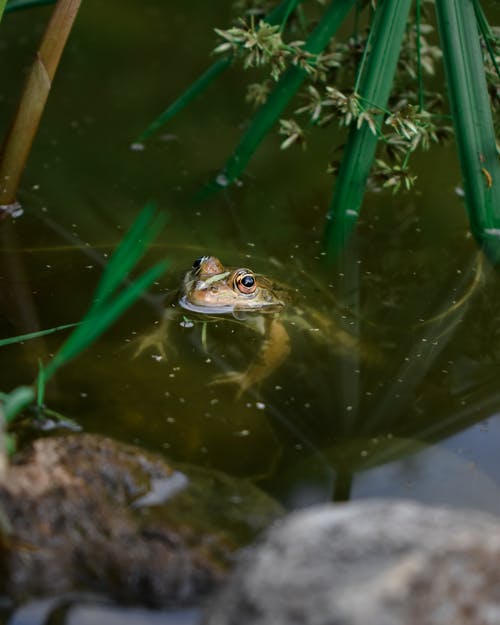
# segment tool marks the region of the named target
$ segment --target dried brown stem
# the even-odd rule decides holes
[[[29,73],[13,122],[5,140],[0,157],[0,209],[11,210],[16,201],[17,191],[31,148],[52,84],[53,79],[65,45],[82,0],[58,0]]]

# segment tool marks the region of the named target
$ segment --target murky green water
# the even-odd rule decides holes
[[[438,148],[418,159],[418,190],[410,195],[368,194],[359,231],[343,261],[328,267],[322,255],[321,240],[332,183],[325,166],[340,138],[332,127],[311,143],[308,151],[278,152],[278,137],[269,139],[252,162],[242,185],[195,204],[192,198],[230,153],[251,113],[244,103],[244,86],[238,72],[230,72],[141,152],[129,148],[146,124],[206,67],[214,38],[210,27],[229,23],[228,2],[193,2],[181,7],[153,0],[102,3],[92,0],[84,3],[61,66],[23,182],[21,197],[26,214],[14,223],[1,223],[0,330],[5,337],[79,320],[87,308],[104,263],[146,200],[154,198],[170,220],[144,265],[165,256],[172,262],[168,274],[100,342],[59,374],[48,390],[48,406],[78,421],[85,430],[101,432],[160,451],[173,458],[248,476],[289,504],[380,495],[408,497],[500,511],[500,466],[497,459],[500,399],[496,383],[499,367],[500,339],[497,327],[500,288],[497,275],[478,260],[476,248],[468,233],[464,206],[455,189],[461,182],[453,149]],[[348,352],[289,325],[292,349],[289,360],[261,385],[236,400],[234,387],[209,385],[215,375],[231,367],[242,368],[258,352],[260,337],[229,322],[208,328],[206,351],[198,327],[172,326],[172,355],[166,363],[147,353],[133,360],[134,342],[161,317],[162,299],[198,255],[217,254],[226,264],[249,266],[301,291],[309,308],[329,315],[360,344]],[[0,88],[1,128],[3,132],[48,13],[44,9],[7,16],[0,27],[3,84]],[[33,380],[39,358],[45,359],[60,346],[61,334],[0,350],[3,391]]]

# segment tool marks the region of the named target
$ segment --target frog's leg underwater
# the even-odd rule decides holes
[[[164,316],[155,330],[138,338],[134,343],[137,346],[132,358],[136,358],[144,352],[150,349],[157,351],[163,360],[167,360],[168,336],[168,326],[171,320]]]
[[[284,361],[288,356],[290,352],[290,340],[287,331],[281,322],[275,317],[266,320],[266,326],[265,331],[266,337],[262,343],[261,347],[257,356],[244,371],[230,371],[219,375],[214,378],[210,384],[224,384],[229,383],[238,385],[237,398],[240,398],[243,393],[261,382],[274,372]]]

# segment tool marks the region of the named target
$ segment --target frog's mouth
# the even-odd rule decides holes
[[[208,306],[194,304],[188,301],[185,295],[179,299],[179,305],[183,308],[192,312],[204,314],[225,314],[233,312],[236,306],[232,304],[223,305],[219,306],[207,305]]]
[[[186,310],[197,313],[206,314],[221,314],[238,313],[236,312],[253,314],[258,313],[279,311],[283,306],[282,302],[277,303],[275,302],[267,304],[262,302],[260,302],[254,307],[238,303],[215,306],[211,305],[198,305],[190,302],[184,294],[178,301],[179,305]]]

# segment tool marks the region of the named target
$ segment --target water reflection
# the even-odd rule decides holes
[[[370,232],[361,232],[358,240],[334,269],[322,264],[316,240],[309,256],[295,254],[285,262],[247,247],[242,263],[236,250],[227,249],[224,256],[233,264],[249,265],[279,281],[286,281],[306,304],[300,314],[333,320],[339,332],[311,336],[311,327],[289,317],[286,327],[292,344],[289,358],[260,384],[246,390],[239,399],[232,385],[214,386],[209,383],[223,370],[243,370],[258,351],[263,338],[243,324],[219,321],[209,326],[205,336],[200,324],[181,318],[171,328],[168,359],[160,359],[153,353],[133,359],[137,337],[152,328],[162,314],[163,300],[195,258],[209,250],[194,246],[169,248],[174,260],[172,270],[105,338],[74,365],[67,368],[49,390],[48,405],[80,421],[83,427],[147,445],[180,460],[202,464],[253,478],[292,506],[333,499],[402,492],[393,467],[405,457],[474,424],[498,409],[500,398],[495,388],[497,366],[495,341],[483,331],[483,323],[493,326],[491,294],[497,278],[480,260],[471,242],[463,238],[460,254],[451,262],[434,254],[401,266],[407,243],[403,235],[398,242],[399,257],[392,246],[376,258],[369,257]],[[25,280],[42,327],[76,320],[86,307],[104,258],[98,246],[23,247],[17,243],[16,252],[22,273],[3,271],[7,285]],[[61,338],[51,336],[30,345],[24,371],[34,376],[37,357],[54,351]],[[442,455],[429,451],[424,458],[430,474],[441,471]],[[489,486],[472,474],[479,484],[471,501],[490,501]],[[6,368],[5,385],[26,382],[15,368]],[[69,300],[66,288],[61,288],[61,278],[67,270],[70,291],[77,275],[78,289]],[[29,328],[20,316],[11,313],[12,333]],[[23,347],[4,348],[0,358],[17,359]],[[447,479],[461,483],[460,470],[448,470]],[[42,281],[51,287],[39,295],[37,286]],[[387,486],[381,489],[379,475],[387,476]],[[163,250],[153,249],[150,257],[157,257]],[[53,223],[43,220],[48,233]],[[8,250],[11,259],[14,246],[11,240]],[[373,467],[388,466],[386,473]]]

